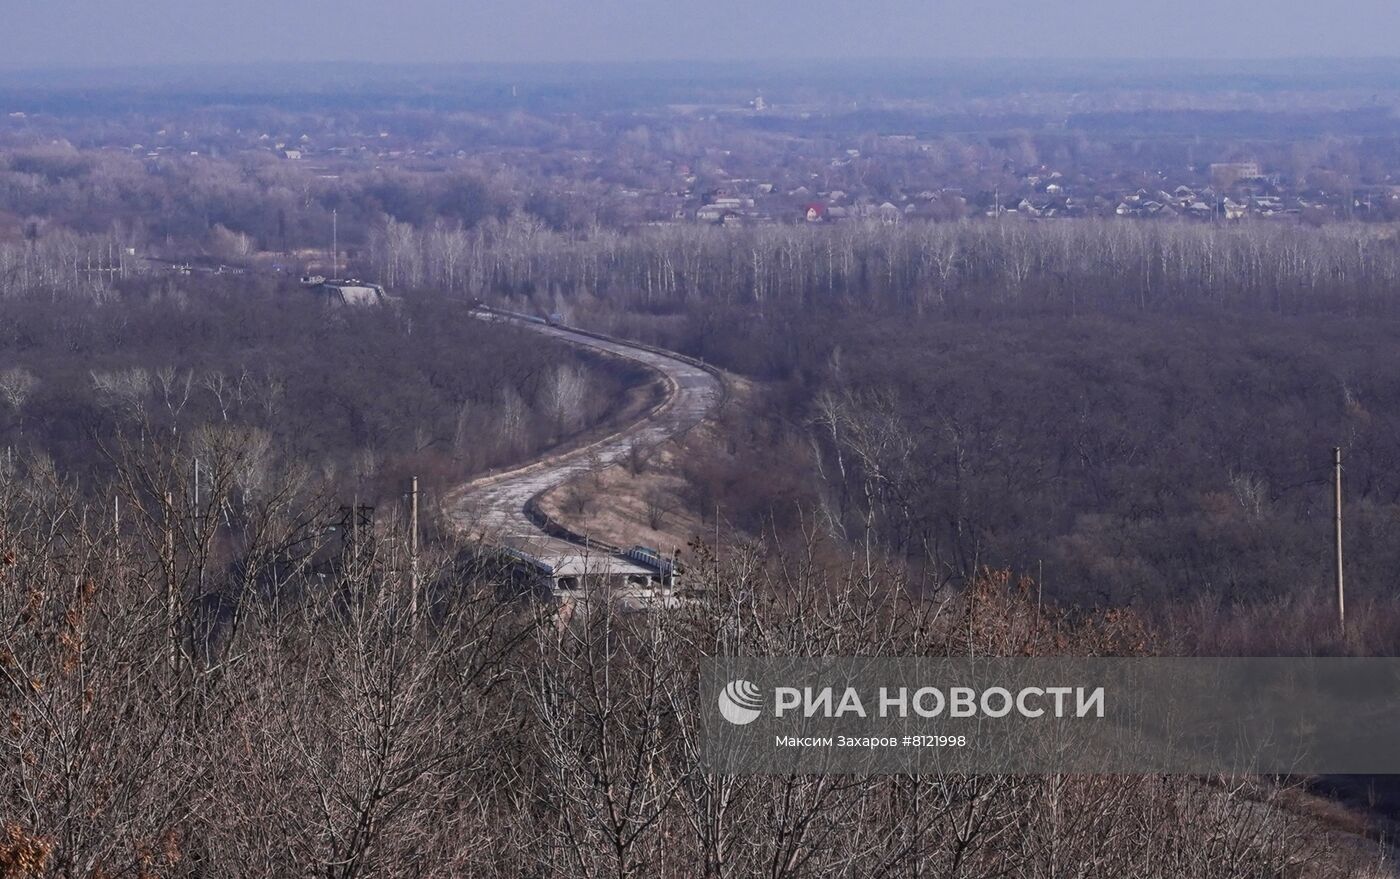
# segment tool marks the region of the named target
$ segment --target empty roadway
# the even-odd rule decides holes
[[[681,435],[704,419],[722,397],[722,384],[716,374],[678,355],[614,338],[605,337],[506,312],[480,310],[476,313],[484,320],[501,320],[568,343],[634,361],[658,373],[666,383],[666,398],[646,415],[613,434],[580,447],[565,449],[508,471],[482,476],[459,489],[449,498],[448,509],[458,526],[493,541],[505,543],[538,555],[554,556],[578,553],[578,546],[545,534],[527,515],[526,506],[533,497],[584,474],[594,465],[610,466],[626,457],[634,443],[652,447]]]

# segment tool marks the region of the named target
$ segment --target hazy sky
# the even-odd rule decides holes
[[[712,59],[1023,57],[1117,58],[1164,57],[1257,58],[1298,56],[1393,57],[1400,53],[1400,2],[1389,0],[861,0],[355,0],[0,0],[0,65],[15,67],[368,59],[390,62],[613,61]]]

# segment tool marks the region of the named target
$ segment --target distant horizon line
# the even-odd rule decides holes
[[[1168,55],[1148,57],[1028,55],[951,55],[934,58],[862,56],[790,56],[786,57],[716,56],[682,58],[515,60],[370,60],[353,56],[343,57],[225,61],[194,60],[99,62],[65,62],[35,65],[28,63],[13,64],[0,59],[0,75],[33,75],[123,72],[140,73],[217,71],[252,72],[262,69],[311,68],[353,65],[356,71],[370,70],[427,72],[456,69],[537,70],[653,68],[678,66],[717,68],[738,64],[761,68],[788,68],[819,63],[829,68],[864,67],[928,68],[967,65],[1027,64],[1099,66],[1208,65],[1215,68],[1308,64],[1351,65],[1400,64],[1400,53],[1392,55],[1320,55],[1312,54],[1221,57],[1217,55]]]

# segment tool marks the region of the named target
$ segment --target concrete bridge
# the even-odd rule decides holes
[[[564,600],[604,587],[626,605],[640,607],[673,604],[678,572],[673,560],[640,546],[628,550],[590,539],[546,518],[533,503],[543,493],[583,475],[598,463],[608,467],[621,461],[635,445],[654,446],[680,436],[702,421],[721,400],[724,388],[716,370],[683,355],[592,332],[570,328],[535,317],[479,306],[473,313],[482,320],[506,322],[572,344],[636,362],[658,374],[666,384],[665,398],[643,417],[606,437],[554,452],[534,462],[504,472],[486,475],[467,484],[448,498],[448,511],[457,525],[500,547],[509,558]]]

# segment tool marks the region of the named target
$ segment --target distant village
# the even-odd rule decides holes
[[[810,224],[865,220],[894,223],[907,219],[946,220],[982,215],[995,218],[1059,219],[1080,217],[1177,218],[1198,221],[1237,221],[1249,218],[1321,220],[1328,219],[1392,219],[1400,210],[1400,185],[1375,187],[1364,192],[1299,191],[1276,173],[1264,173],[1255,162],[1224,162],[1188,168],[1177,174],[1158,172],[1150,185],[1127,188],[1077,175],[1072,176],[1045,166],[1021,170],[1014,184],[988,192],[969,193],[966,187],[945,187],[898,193],[884,200],[860,188],[827,190],[802,184],[786,190],[766,181],[732,180],[725,186],[700,194],[687,190],[679,194],[688,203],[675,211],[674,220],[738,225],[799,220]],[[699,200],[702,204],[691,209],[687,204]]]
[[[61,229],[104,238],[76,270],[89,275],[121,275],[134,256],[176,273],[236,273],[259,259],[285,275],[337,273],[324,259],[339,217],[344,254],[364,257],[397,222],[432,235],[510,224],[583,232],[596,228],[887,225],[916,222],[1054,222],[1088,217],[1110,222],[1267,223],[1400,222],[1400,138],[1327,134],[1286,137],[1268,123],[1211,129],[1212,117],[1141,111],[1078,116],[1061,110],[1021,111],[1027,100],[1009,97],[1015,116],[954,116],[935,103],[885,105],[785,104],[753,95],[726,103],[672,104],[594,114],[514,110],[432,114],[392,108],[340,115],[267,110],[222,118],[198,114],[116,115],[99,122],[0,108],[0,243],[38,240]],[[1389,112],[1379,109],[1346,117],[1352,123]],[[1142,135],[1143,125],[1169,127],[1167,134]],[[143,231],[117,220],[141,216]]]
[[[615,214],[634,224],[700,223],[729,226],[777,223],[836,223],[850,221],[956,220],[972,217],[1054,219],[1097,217],[1144,219],[1175,218],[1197,221],[1237,221],[1251,218],[1310,220],[1389,220],[1400,216],[1400,182],[1329,190],[1300,184],[1253,161],[1222,161],[1133,175],[1136,186],[1115,177],[1097,179],[1087,172],[1067,173],[1044,164],[1028,168],[1001,167],[996,175],[1007,182],[988,191],[967,186],[889,189],[852,182],[828,189],[821,180],[831,175],[810,173],[807,180],[794,179],[790,171],[765,178],[708,175],[704,180],[691,164],[674,164],[665,186],[638,186],[597,180]],[[376,149],[366,145],[314,148],[306,135],[293,145],[261,135],[268,151],[281,160],[305,164],[322,179],[335,180],[346,163],[369,160],[379,165],[443,160],[441,151],[411,147]],[[882,146],[912,151],[927,148],[915,137],[894,135],[878,138]],[[829,159],[830,169],[848,168],[866,158],[861,149],[849,148]],[[131,148],[153,164],[173,156],[175,147],[147,149],[139,144]],[[571,157],[576,164],[595,164],[585,151]],[[572,197],[583,190],[565,187],[559,194]],[[362,139],[391,137],[386,131]],[[464,150],[449,158],[467,159]]]
[[[476,146],[455,148],[440,138],[429,142],[392,130],[287,136],[242,131],[224,150],[255,149],[331,182],[365,167],[415,169],[459,162],[524,179],[541,199],[585,200],[615,225],[686,223],[733,225],[963,219],[977,216],[1047,220],[1086,217],[1236,222],[1251,219],[1311,221],[1400,218],[1400,169],[1366,181],[1322,167],[1305,175],[1239,155],[1240,144],[1222,146],[1234,154],[1177,166],[1133,167],[1118,161],[1020,161],[1005,154],[1026,153],[1024,140],[1044,139],[1044,133],[1022,136],[1022,143],[997,144],[1009,138],[922,137],[910,134],[859,134],[844,143],[831,136],[754,134],[754,122],[810,116],[799,107],[784,117],[760,95],[743,108],[679,107],[658,118],[609,120],[618,129],[610,135],[568,129],[550,146],[518,146],[491,130],[475,133]],[[128,151],[154,164],[202,152],[169,142],[199,140],[198,136],[161,129],[153,134],[159,145],[133,144]],[[671,147],[661,133],[689,146]],[[556,134],[560,122],[546,121]],[[731,132],[735,146],[723,145]]]

